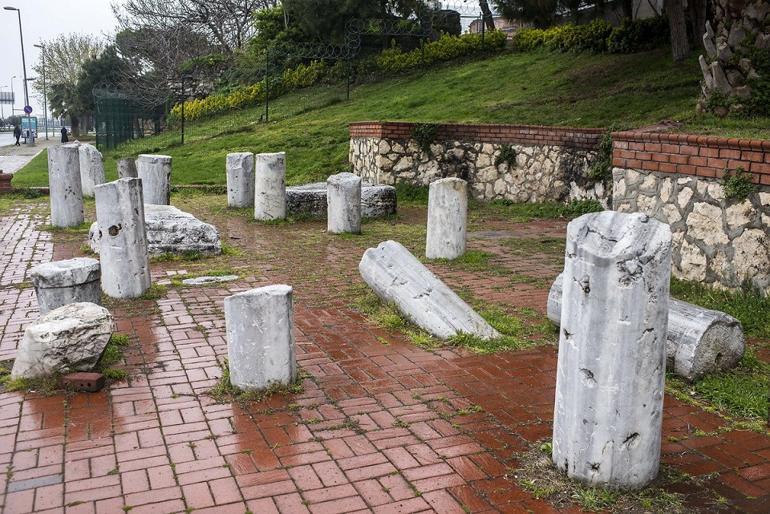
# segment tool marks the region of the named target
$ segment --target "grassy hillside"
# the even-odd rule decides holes
[[[347,166],[348,140],[347,124],[352,121],[373,120],[398,120],[432,122],[510,123],[630,128],[656,123],[667,119],[685,122],[684,130],[719,134],[770,138],[770,119],[740,120],[722,120],[693,114],[700,74],[695,58],[682,65],[673,65],[668,49],[632,55],[580,55],[543,52],[502,54],[490,59],[453,64],[354,88],[351,101],[345,101],[343,87],[317,87],[290,94],[272,102],[270,123],[259,123],[263,108],[247,109],[188,126],[186,145],[180,146],[177,132],[132,142],[105,155],[108,178],[114,177],[116,157],[144,153],[162,153],[174,156],[174,182],[180,184],[220,184],[225,182],[224,162],[227,152],[238,151],[266,152],[287,151],[288,182],[294,184],[321,179]],[[13,179],[16,186],[41,186],[47,184],[46,155],[42,153]]]

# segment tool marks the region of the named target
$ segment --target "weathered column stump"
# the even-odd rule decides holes
[[[255,156],[255,169],[254,216],[256,220],[267,221],[285,219],[287,210],[286,205],[286,197],[285,176],[286,168],[284,151],[279,153],[263,153]]]
[[[360,177],[349,172],[345,172],[330,176],[327,180],[327,231],[334,234],[349,233],[357,234],[361,232],[361,199],[362,181]]]
[[[234,208],[244,208],[254,206],[255,182],[255,158],[253,153],[247,152],[241,153],[232,153],[227,155],[226,162],[227,190],[228,206]]]
[[[97,304],[101,304],[100,269],[100,264],[98,260],[90,258],[75,258],[45,263],[34,267],[30,272],[31,279],[36,291],[40,314],[44,315],[60,307],[71,303],[86,302]]]
[[[588,484],[613,488],[635,489],[643,487],[656,477],[659,468],[666,354],[666,338],[671,260],[671,232],[669,226],[641,214],[626,214],[607,211],[580,217],[568,224],[553,434],[553,462],[573,478]]]
[[[122,158],[117,163],[117,168],[118,178],[138,178],[138,173],[136,165],[136,161],[132,158]]]
[[[467,191],[467,182],[458,178],[444,178],[431,183],[429,189],[428,216],[426,244],[426,257],[430,259],[454,259],[463,255],[466,248],[466,231],[468,202]]]
[[[145,203],[161,205],[170,205],[170,195],[172,164],[172,159],[170,156],[158,155],[139,155],[136,161],[137,175],[142,181],[143,194]]]
[[[145,228],[142,180],[137,178],[125,178],[96,187],[96,212],[98,228],[100,235],[100,258],[102,265],[101,283],[103,292],[112,298],[135,298],[144,294],[151,287],[151,280],[148,255],[148,246]]]
[[[52,146],[48,150],[49,193],[51,208],[51,213],[50,217],[52,226],[62,228],[79,226],[84,222],[83,199],[80,171],[79,149],[77,144],[66,144],[58,146]]]
[[[294,340],[292,331],[293,323],[292,288],[286,285],[273,285],[247,291],[225,298],[224,303],[227,338],[230,381],[233,386],[243,390],[263,390],[274,384],[289,384],[296,379],[296,364]]]
[[[79,144],[79,150],[80,172],[83,196],[90,197],[94,197],[94,187],[105,182],[105,174],[102,154],[98,150],[95,146],[88,144]]]

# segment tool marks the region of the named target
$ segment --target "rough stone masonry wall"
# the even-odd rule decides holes
[[[643,212],[670,225],[673,233],[673,274],[678,277],[728,289],[738,289],[746,279],[766,294],[770,294],[770,141],[755,141],[675,134],[637,133],[614,133],[613,138],[613,208],[622,212]],[[749,173],[758,190],[744,200],[727,200],[721,181],[725,170],[735,171],[740,166]]]
[[[351,124],[350,129],[351,138],[349,160],[355,173],[361,176],[366,183],[394,185],[398,182],[424,186],[440,178],[457,177],[468,181],[472,193],[477,199],[488,200],[504,199],[519,202],[565,201],[588,199],[597,199],[608,207],[609,193],[603,184],[588,177],[589,168],[596,156],[596,149],[603,132],[599,129],[575,129],[571,128],[501,125],[439,125],[430,152],[423,151],[412,137],[413,123],[398,123],[364,122]],[[515,152],[515,162],[497,162],[504,146],[511,146]]]

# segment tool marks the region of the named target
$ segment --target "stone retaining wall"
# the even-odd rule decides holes
[[[602,183],[588,177],[589,168],[596,156],[596,150],[603,133],[602,129],[586,129],[509,125],[461,125],[445,124],[436,126],[435,140],[429,152],[423,151],[412,136],[415,124],[409,123],[362,122],[349,125],[351,137],[349,159],[354,172],[368,182],[379,184],[409,183],[415,185],[426,185],[437,179],[448,177],[459,177],[468,181],[474,197],[484,200],[504,199],[519,202],[566,201],[578,199],[598,199],[606,206],[610,196]],[[515,162],[502,162],[499,158],[504,147],[509,146],[515,151]]]
[[[736,289],[746,280],[766,293],[770,293],[770,141],[744,140],[677,134],[625,132],[613,134],[613,208],[623,212],[643,212],[671,225],[674,239],[673,272],[675,276],[723,288]],[[727,200],[721,182],[725,170],[735,171],[739,166],[749,173],[758,190],[744,200]]]

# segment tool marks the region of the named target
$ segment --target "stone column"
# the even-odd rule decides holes
[[[361,197],[362,181],[360,176],[347,172],[330,176],[327,180],[327,231],[334,234],[347,233],[353,233],[357,234],[361,232]]]
[[[641,214],[625,214],[606,211],[582,216],[568,225],[553,431],[553,462],[571,477],[591,485],[636,489],[644,486],[655,478],[659,468],[666,354],[666,338],[671,260],[671,232],[669,226]]]
[[[138,174],[135,160],[132,158],[123,158],[125,159],[120,159],[117,163],[118,178],[138,178]]]
[[[255,165],[255,158],[253,153],[246,152],[242,153],[232,153],[227,155],[226,163],[228,206],[235,208],[244,208],[254,205],[255,187],[255,177],[254,173]]]
[[[170,193],[172,166],[172,159],[170,156],[158,155],[140,155],[136,161],[137,175],[142,181],[142,185],[144,200],[147,204],[170,205]]]
[[[285,152],[259,154],[255,156],[255,172],[254,215],[255,219],[265,221],[285,219],[287,211],[286,207],[285,166]]]
[[[273,285],[247,291],[225,298],[224,303],[230,376],[230,383],[241,390],[259,390],[267,388],[272,384],[289,384],[296,379],[296,364],[293,333],[292,287],[285,285]]]
[[[51,225],[55,227],[73,227],[81,225],[84,221],[82,188],[80,173],[80,166],[78,146],[74,144],[66,144],[59,146],[52,146],[48,150],[49,191],[51,207]]]
[[[431,183],[429,189],[428,216],[426,246],[426,257],[430,259],[454,259],[463,255],[466,247],[466,231],[468,199],[467,194],[467,182],[458,178],[445,178]]]
[[[104,293],[113,298],[136,298],[145,293],[151,284],[151,279],[148,258],[148,246],[145,228],[143,195],[141,178],[125,178],[95,187],[97,226],[101,237],[99,254],[102,266],[101,282]]]
[[[97,304],[101,304],[100,271],[100,264],[98,260],[90,258],[75,258],[71,259],[40,264],[30,270],[30,276],[36,292],[40,314],[44,315],[53,310],[70,303],[87,302]]]
[[[88,144],[80,144],[79,149],[80,172],[83,196],[94,197],[94,187],[105,182],[105,174],[102,154],[98,150],[95,146]]]

